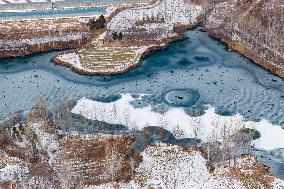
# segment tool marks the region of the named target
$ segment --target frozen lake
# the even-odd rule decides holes
[[[102,7],[96,7],[92,8],[84,8],[76,9],[56,10],[37,11],[29,12],[14,12],[4,13],[0,13],[0,20],[13,20],[32,19],[41,19],[45,18],[64,17],[68,17],[73,16],[71,17],[80,16],[85,16],[98,15],[105,14],[106,9]]]
[[[50,9],[52,5],[50,1],[48,0],[4,0],[0,0],[0,12],[3,11],[15,11],[33,9],[41,10],[46,9]],[[89,6],[87,7],[94,6],[103,6],[112,4],[113,5],[117,4],[138,3],[147,3],[150,1],[146,0],[55,0],[55,7],[62,9],[68,7],[78,7]]]
[[[211,38],[207,34],[196,30],[186,32],[186,39],[180,42],[175,42],[166,50],[156,52],[146,58],[139,67],[125,74],[114,76],[81,76],[62,66],[55,65],[49,60],[56,52],[37,54],[32,56],[21,58],[4,59],[0,60],[0,110],[2,118],[17,110],[30,109],[39,93],[46,94],[50,103],[57,103],[63,93],[75,101],[83,97],[104,102],[114,101],[120,98],[121,93],[137,94],[149,94],[145,97],[132,103],[136,108],[151,105],[153,111],[166,112],[170,107],[181,108],[190,115],[202,115],[209,104],[216,109],[217,113],[223,116],[228,116],[239,113],[249,120],[256,120],[265,119],[274,124],[284,127],[284,81],[261,68],[237,53],[228,51],[226,46]],[[261,152],[268,165],[274,166],[274,172],[283,177],[284,163],[281,154],[276,156],[267,152]]]
[[[124,93],[144,93],[152,95],[138,106],[150,104],[155,108],[159,105],[156,111],[163,111],[172,106],[185,108],[189,112],[202,113],[204,110],[204,105],[208,104],[216,108],[221,115],[229,115],[240,113],[248,119],[258,120],[262,118],[266,119],[275,124],[284,126],[284,86],[284,81],[251,62],[237,53],[227,51],[226,47],[220,43],[208,37],[206,33],[195,30],[186,32],[187,38],[180,42],[173,43],[169,48],[164,51],[155,52],[144,60],[139,67],[125,74],[110,77],[108,76],[81,76],[62,66],[54,65],[49,59],[57,53],[55,52],[39,54],[22,58],[18,58],[4,59],[0,60],[0,87],[1,85],[0,98],[1,102],[0,109],[2,115],[7,114],[7,108],[12,111],[31,107],[37,95],[41,92],[45,94],[49,97],[50,102],[56,102],[62,93],[66,93],[71,98],[76,100],[83,96],[93,99],[102,99],[106,98],[110,95],[114,96]],[[190,98],[193,98],[196,102],[191,105]],[[184,97],[181,99],[174,97],[179,95]]]

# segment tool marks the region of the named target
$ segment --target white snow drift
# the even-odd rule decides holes
[[[204,141],[217,140],[222,141],[222,134],[225,130],[229,135],[234,133],[239,129],[244,127],[258,130],[261,134],[261,138],[254,141],[253,143],[257,149],[272,150],[278,148],[284,148],[283,138],[284,136],[284,130],[279,126],[274,125],[265,120],[259,122],[247,121],[239,114],[232,116],[221,116],[215,113],[214,108],[210,107],[203,116],[195,117],[191,117],[185,113],[182,108],[170,108],[165,114],[158,113],[151,111],[151,107],[149,106],[142,108],[134,108],[130,103],[135,99],[129,94],[123,94],[121,99],[115,102],[105,103],[89,100],[85,98],[80,99],[75,107],[73,108],[72,113],[81,115],[89,119],[103,121],[113,124],[123,124],[130,128],[142,129],[146,126],[161,126],[166,128],[167,130],[172,131],[179,129],[184,132],[184,137],[196,137]]]

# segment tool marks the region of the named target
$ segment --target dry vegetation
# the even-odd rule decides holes
[[[140,163],[141,159],[135,152],[131,147],[133,141],[133,137],[124,136],[116,137],[95,137],[92,139],[70,139],[61,147],[62,149],[60,153],[56,167],[62,172],[60,173],[65,173],[64,177],[76,183],[79,181],[84,185],[97,185],[109,183],[120,182],[126,182],[130,180],[135,169]]]
[[[225,160],[211,171],[208,162],[209,155],[197,148],[180,147],[175,145],[161,144],[154,146],[147,146],[139,155],[132,147],[135,137],[128,135],[109,135],[97,133],[88,134],[79,131],[86,129],[87,125],[84,121],[78,127],[78,132],[70,130],[70,118],[68,102],[64,101],[59,107],[64,109],[53,110],[51,119],[47,110],[44,99],[41,97],[31,112],[25,124],[15,127],[18,120],[15,118],[4,124],[0,133],[1,139],[1,152],[0,161],[3,165],[0,169],[4,170],[8,166],[11,171],[6,173],[10,174],[10,178],[2,181],[0,176],[0,187],[9,188],[15,188],[16,185],[21,188],[29,187],[32,188],[64,188],[68,189],[72,188],[77,189],[87,186],[98,186],[104,184],[109,184],[111,188],[120,187],[121,184],[131,182],[135,188],[157,188],[158,186],[152,183],[158,180],[169,188],[177,188],[190,185],[197,186],[209,186],[207,182],[214,184],[218,184],[223,187],[229,186],[227,181],[238,181],[247,188],[270,187],[275,178],[269,174],[268,169],[251,156],[239,159],[232,165],[230,161]],[[225,183],[216,183],[216,179],[226,181]]]
[[[0,21],[0,39],[6,41],[11,40],[26,39],[45,36],[52,36],[57,35],[60,33],[63,35],[70,33],[81,32],[86,32],[90,31],[86,24],[81,23],[78,19],[49,19],[45,20],[41,19],[43,20],[32,20],[20,21],[22,20],[16,21]]]
[[[255,161],[255,158],[249,157],[245,157],[243,161],[235,165],[228,168],[227,173],[228,174],[233,178],[243,183],[246,188],[260,188],[263,186],[268,189],[272,188],[270,187],[271,183],[275,178],[269,175],[268,172],[268,168],[264,165],[257,161]]]
[[[79,55],[82,66],[88,69],[95,70],[106,69],[115,70],[115,68],[120,67],[124,67],[129,64],[135,62],[138,57],[138,54],[134,51],[136,50],[131,48],[115,47],[93,47],[95,48],[84,49],[79,51]]]
[[[234,49],[240,52],[253,60],[257,63],[284,78],[283,66],[284,54],[284,31],[283,27],[284,19],[284,5],[283,1],[277,0],[270,0],[266,1],[262,0],[258,1],[257,0],[247,1],[236,1],[228,0],[223,3],[212,4],[210,14],[207,16],[207,20],[205,26],[206,30],[211,34],[221,39],[230,45]]]
[[[71,135],[70,105],[63,96],[61,104],[49,113],[44,97],[40,95],[36,104],[29,114],[25,123],[19,124],[19,116],[14,117],[5,122],[0,125],[0,160],[1,164],[0,179],[0,187],[8,188],[15,184],[22,188],[30,187],[35,188],[80,188],[80,186],[89,184],[96,185],[104,183],[126,181],[130,180],[135,168],[136,168],[142,160],[132,147],[134,140],[132,136],[128,135],[106,135],[96,134],[87,136],[87,134],[80,131],[87,128],[85,120],[77,124],[77,132],[73,131]],[[50,113],[54,116],[49,116]]]
[[[86,24],[81,22],[77,19],[52,19],[48,20],[41,20],[19,21],[0,21],[0,58],[3,58],[13,56],[22,56],[31,54],[37,52],[48,51],[54,49],[58,49],[75,48],[80,46],[86,43],[90,39],[91,35],[89,28]]]

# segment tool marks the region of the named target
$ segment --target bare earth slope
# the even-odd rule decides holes
[[[233,49],[253,60],[253,61],[281,77],[284,78],[284,31],[283,27],[284,19],[284,2],[280,0],[253,0],[247,1],[227,0],[210,7],[211,11],[208,15],[204,24],[206,30],[213,36],[219,38]]]

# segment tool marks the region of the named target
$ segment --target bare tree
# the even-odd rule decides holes
[[[32,123],[35,122],[44,121],[42,122],[47,123],[48,117],[48,109],[46,99],[44,96],[45,95],[40,94],[37,98],[36,103],[32,109],[28,117],[28,122]]]
[[[105,149],[106,157],[106,161],[107,161],[105,165],[106,166],[106,170],[105,171],[110,174],[112,184],[113,184],[117,175],[119,170],[121,170],[122,164],[122,156],[118,154],[118,148],[119,148],[116,143],[114,138],[111,136],[107,144],[106,145]]]

